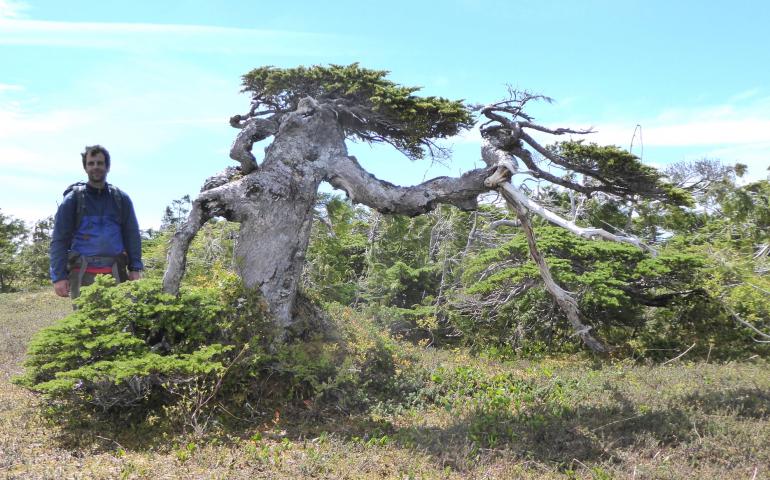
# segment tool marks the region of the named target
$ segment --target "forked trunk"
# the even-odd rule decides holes
[[[274,120],[254,119],[241,126],[241,131],[231,151],[231,157],[241,162],[241,169],[231,168],[207,181],[199,197],[195,200],[187,222],[179,228],[171,242],[163,283],[164,291],[174,294],[178,293],[186,262],[186,254],[193,237],[206,221],[218,215],[241,224],[239,240],[236,249],[236,269],[247,287],[261,290],[283,339],[305,332],[306,324],[305,303],[299,301],[298,288],[309,240],[318,187],[323,180],[344,191],[352,201],[365,204],[381,212],[416,215],[428,212],[441,202],[468,210],[477,208],[476,196],[488,189],[484,185],[486,169],[477,169],[456,178],[439,177],[412,187],[400,187],[378,179],[362,168],[355,158],[347,155],[345,133],[334,108],[306,96],[295,111],[277,116]],[[251,153],[253,142],[274,134],[274,141],[266,150],[264,161],[259,166]]]
[[[301,103],[299,109],[285,117],[259,168],[238,179],[238,171],[230,170],[229,174],[211,179],[195,202],[187,222],[182,226],[172,239],[167,270],[164,276],[164,291],[177,294],[184,271],[186,253],[193,236],[207,220],[215,216],[221,216],[240,223],[240,235],[235,254],[237,271],[247,287],[260,289],[268,304],[276,325],[285,333],[290,333],[294,322],[294,308],[311,229],[318,187],[323,179],[328,165],[334,158],[347,155],[342,131],[332,112],[321,108],[310,99]]]

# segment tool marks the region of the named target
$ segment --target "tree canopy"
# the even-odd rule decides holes
[[[337,65],[288,68],[278,68],[267,66],[256,68],[243,76],[243,91],[252,93],[252,105],[248,116],[235,116],[237,122],[256,115],[278,114],[296,110],[301,99],[309,96],[320,102],[325,102],[334,108],[347,135],[368,142],[384,142],[392,145],[410,158],[419,159],[425,156],[426,151],[431,154],[443,153],[442,149],[435,144],[433,140],[450,137],[473,125],[473,117],[468,107],[460,100],[451,100],[436,96],[421,97],[414,94],[421,88],[401,86],[387,79],[388,71],[362,68],[357,62],[347,66]]]

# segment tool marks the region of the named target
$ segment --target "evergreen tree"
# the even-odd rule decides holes
[[[24,273],[27,280],[31,283],[35,285],[47,284],[50,280],[49,267],[50,266],[48,252],[53,231],[54,221],[54,217],[50,216],[47,218],[37,221],[33,227],[31,234],[31,242],[24,245],[20,250],[19,258],[24,267]]]
[[[18,254],[28,233],[28,231],[23,221],[4,214],[0,210],[0,292],[5,292],[12,291],[15,284],[24,273],[24,266],[20,260]]]

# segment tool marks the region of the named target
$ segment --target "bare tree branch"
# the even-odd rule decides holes
[[[496,229],[503,226],[515,227],[519,227],[521,226],[520,222],[516,220],[512,220],[502,219],[503,220],[498,220],[493,222],[489,225],[491,229]]]
[[[602,189],[597,186],[587,186],[576,183],[564,178],[558,177],[550,173],[539,168],[532,158],[532,154],[527,150],[521,147],[511,147],[511,153],[523,161],[526,166],[530,169],[529,173],[534,177],[544,180],[587,195],[600,191]]]
[[[693,343],[693,344],[680,354],[677,356],[664,362],[662,365],[665,365],[673,362],[681,358],[688,353],[691,349],[695,347],[696,343]]]
[[[266,118],[250,118],[241,124],[239,123],[240,117],[236,116],[231,119],[231,125],[241,129],[236,138],[230,150],[230,157],[240,163],[243,174],[247,174],[256,169],[257,165],[256,159],[252,153],[253,144],[277,133],[278,129],[278,123],[274,117]],[[238,123],[237,127],[234,123]]]
[[[529,121],[527,122],[518,122],[521,128],[529,128],[546,133],[554,135],[573,134],[583,135],[585,134],[596,133],[592,128],[587,129],[583,129],[577,130],[569,128],[563,128],[551,129]]]
[[[193,201],[191,210],[185,223],[181,224],[171,240],[167,258],[167,265],[163,278],[163,291],[174,295],[178,294],[181,281],[186,269],[186,256],[191,242],[202,226],[210,219],[217,216],[229,217],[230,213],[227,209],[227,198],[232,196],[231,191],[238,186],[239,181],[228,183],[222,181],[232,177],[232,170],[228,169],[222,174],[209,178],[204,184],[204,191]],[[206,190],[206,185],[212,186]]]
[[[490,172],[486,169],[477,169],[468,172],[459,177],[440,177],[432,179],[415,186],[403,187],[378,179],[362,168],[352,155],[333,159],[330,163],[326,180],[334,187],[345,191],[352,202],[366,205],[382,213],[395,213],[413,216],[428,212],[441,203],[454,205],[462,210],[471,210],[477,208],[477,196],[489,190],[483,182]]]
[[[610,350],[601,339],[591,334],[592,327],[582,323],[577,302],[570,294],[556,283],[551,274],[548,266],[538,248],[534,232],[528,218],[525,206],[515,197],[505,198],[514,209],[527,238],[530,254],[533,260],[538,267],[545,286],[569,320],[576,334],[580,337],[584,344],[594,351],[600,353],[606,353]]]
[[[653,250],[634,237],[614,235],[602,229],[581,227],[534,202],[520,190],[510,183],[504,170],[511,168],[511,161],[503,154],[487,143],[487,148],[482,147],[482,157],[489,166],[495,168],[493,175],[486,179],[485,184],[491,188],[497,188],[514,211],[527,238],[530,254],[539,269],[546,288],[567,317],[576,333],[586,345],[594,351],[606,354],[610,349],[602,340],[590,333],[591,327],[582,323],[577,302],[572,295],[556,283],[551,274],[548,266],[538,248],[534,232],[527,216],[528,211],[535,214],[582,237],[603,239],[618,242],[627,243],[652,252]]]
[[[570,221],[547,209],[533,201],[517,188],[508,182],[498,185],[504,198],[509,201],[513,199],[524,206],[529,211],[579,236],[590,239],[595,239],[599,238],[604,240],[629,244],[655,255],[657,254],[656,250],[645,244],[637,238],[632,236],[615,235],[601,228],[587,227],[581,227]]]
[[[760,340],[756,338],[753,338],[754,341],[758,343],[770,343],[770,334],[767,333],[760,330],[753,325],[742,318],[724,301],[724,299],[720,298],[721,303],[724,310],[738,323],[748,328],[764,339]]]
[[[544,157],[556,164],[562,167],[594,178],[606,185],[611,184],[608,180],[604,178],[595,171],[591,169],[581,167],[549,151],[535,140],[523,130],[518,131],[520,138]],[[540,127],[544,130],[545,130],[545,127]],[[516,126],[521,126],[520,124]]]
[[[498,188],[505,199],[510,203],[516,203],[521,205],[529,211],[560,227],[564,228],[581,237],[592,239],[600,238],[604,240],[630,244],[656,255],[656,251],[633,236],[615,235],[603,229],[597,228],[580,227],[572,221],[566,219],[533,201],[519,189],[503,178],[497,177],[488,177],[485,183],[491,188]],[[482,148],[482,157],[487,164],[491,166],[496,165],[490,162],[498,161],[499,156],[487,156]]]

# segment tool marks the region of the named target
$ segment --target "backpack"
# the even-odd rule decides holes
[[[75,229],[79,228],[81,222],[85,212],[85,200],[86,182],[77,182],[67,187],[62,195],[66,197],[69,192],[74,192],[76,201],[75,220],[74,227]],[[122,225],[123,217],[123,192],[115,186],[107,184],[108,192],[114,200],[116,205],[116,211],[118,219],[118,223]]]

